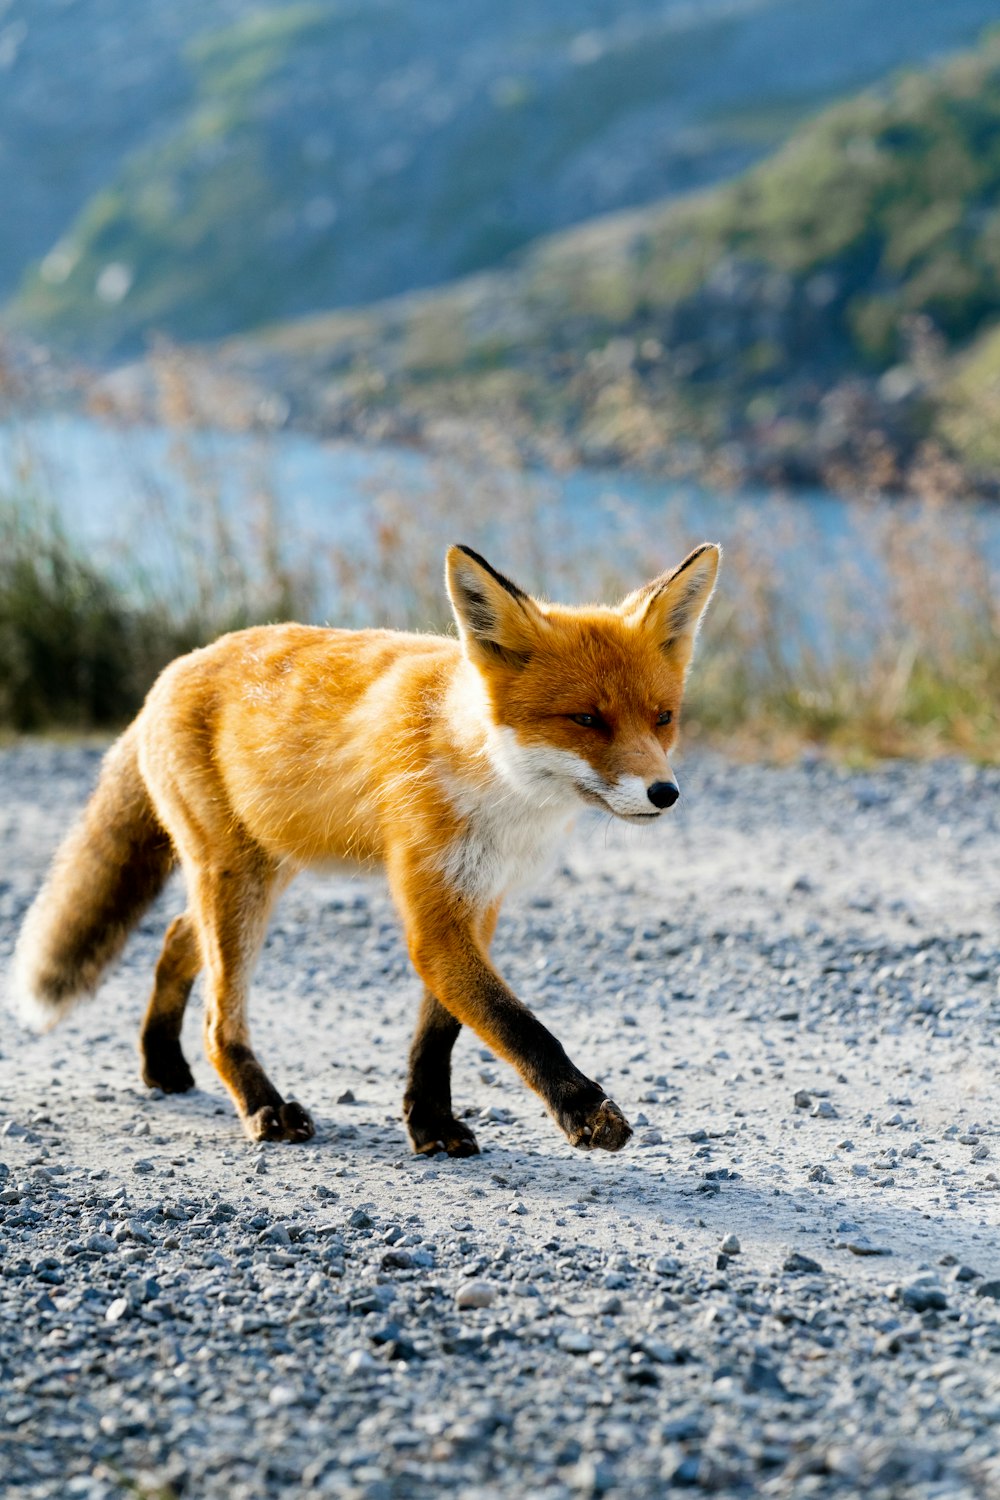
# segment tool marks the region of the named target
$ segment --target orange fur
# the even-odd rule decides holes
[[[372,630],[356,632],[286,625],[243,630],[176,661],[161,675],[127,737],[129,774],[114,805],[121,749],[112,750],[101,791],[101,818],[121,823],[117,844],[129,844],[128,818],[137,816],[162,868],[164,838],[185,871],[190,909],[169,932],[143,1031],[146,1080],[181,1089],[191,1083],[179,1046],[180,1022],[195,973],[203,965],[207,977],[206,1048],[253,1136],[300,1139],[313,1130],[306,1111],[281,1099],[251,1052],[245,1012],[249,977],[274,898],[301,867],[337,864],[384,867],[406,931],[410,955],[431,996],[414,1047],[420,1077],[421,1046],[442,1052],[430,1071],[444,1080],[456,1023],[468,1024],[537,1090],[574,1143],[618,1149],[631,1133],[623,1118],[500,979],[487,957],[488,939],[505,891],[539,867],[585,801],[631,819],[658,817],[646,789],[673,783],[669,760],[697,627],[715,582],[719,549],[708,545],[616,607],[570,608],[532,600],[467,549],[451,548],[446,573],[461,639]],[[84,975],[58,933],[99,928],[107,903],[88,906],[87,890],[113,887],[115,849],[98,848],[91,820],[72,832],[28,920],[17,961],[26,1000],[53,1010],[94,981],[94,959]],[[417,1099],[416,1149],[451,1140],[450,1095],[446,1107]]]

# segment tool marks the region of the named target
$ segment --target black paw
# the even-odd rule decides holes
[[[618,1106],[607,1097],[596,1101],[592,1099],[576,1104],[566,1104],[555,1112],[558,1122],[572,1144],[579,1149],[590,1150],[598,1149],[614,1152],[621,1150],[632,1136],[632,1128]]]
[[[416,1121],[411,1117],[407,1119],[407,1126],[414,1153],[424,1155],[446,1154],[451,1157],[466,1157],[479,1154],[479,1148],[475,1136],[467,1126],[450,1116],[439,1116],[425,1121]]]
[[[145,1046],[142,1057],[142,1077],[148,1087],[161,1089],[164,1093],[183,1093],[195,1087],[194,1078],[178,1042],[161,1041]]]
[[[243,1120],[245,1131],[251,1140],[303,1142],[313,1137],[315,1133],[315,1125],[309,1113],[295,1101],[288,1101],[277,1105],[265,1105]]]

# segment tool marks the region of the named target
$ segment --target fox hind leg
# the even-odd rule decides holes
[[[227,869],[194,871],[194,886],[200,939],[207,973],[207,1001],[205,1023],[205,1051],[234,1100],[248,1137],[255,1140],[305,1141],[316,1131],[309,1113],[295,1101],[285,1101],[270,1081],[251,1048],[246,1015],[247,996],[251,970],[262,942],[278,881],[275,866],[259,851],[249,846],[227,863]]]
[[[180,1039],[185,1010],[196,977],[202,964],[197,934],[190,914],[186,912],[173,921],[167,931],[156,969],[154,986],[143,1020],[139,1042],[142,1076],[148,1086],[157,1087],[168,1093],[184,1092],[194,1087],[194,1080],[180,1045]]]
[[[414,1150],[418,1154],[430,1155],[442,1152],[458,1157],[478,1154],[479,1147],[471,1130],[455,1118],[452,1109],[450,1072],[452,1050],[462,1024],[425,988],[417,1024],[410,1050],[408,1078],[404,1099],[404,1117]]]

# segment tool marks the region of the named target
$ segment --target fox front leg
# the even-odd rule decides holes
[[[408,1078],[404,1100],[404,1117],[414,1152],[423,1155],[433,1155],[440,1152],[459,1157],[478,1154],[479,1148],[472,1130],[454,1117],[451,1096],[450,1070],[452,1049],[462,1025],[436,998],[429,990],[425,990],[410,1052]]]
[[[406,1091],[404,1097],[404,1117],[414,1150],[417,1154],[430,1155],[441,1152],[460,1157],[478,1154],[479,1148],[473,1132],[454,1116],[451,1095],[451,1062],[452,1050],[462,1024],[425,988],[410,1052]],[[478,937],[484,952],[488,951],[496,927],[500,906],[499,901],[484,913],[478,925]]]
[[[500,978],[485,955],[474,920],[455,910],[454,899],[446,889],[429,889],[425,873],[409,889],[394,882],[397,899],[403,911],[411,960],[430,991],[456,1020],[469,1026],[495,1053],[511,1063],[543,1101],[572,1144],[583,1149],[621,1150],[633,1132],[618,1106],[606,1096],[600,1085],[586,1077],[570,1060],[561,1045]]]

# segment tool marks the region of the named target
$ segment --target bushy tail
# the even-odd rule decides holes
[[[46,1030],[63,1017],[75,1000],[94,991],[106,967],[120,954],[127,936],[163,886],[175,859],[170,840],[157,819],[139,770],[134,733],[128,729],[106,755],[97,786],[79,822],[70,831],[56,855],[47,878],[24,921],[14,956],[14,999],[22,1019],[36,1030]]]

